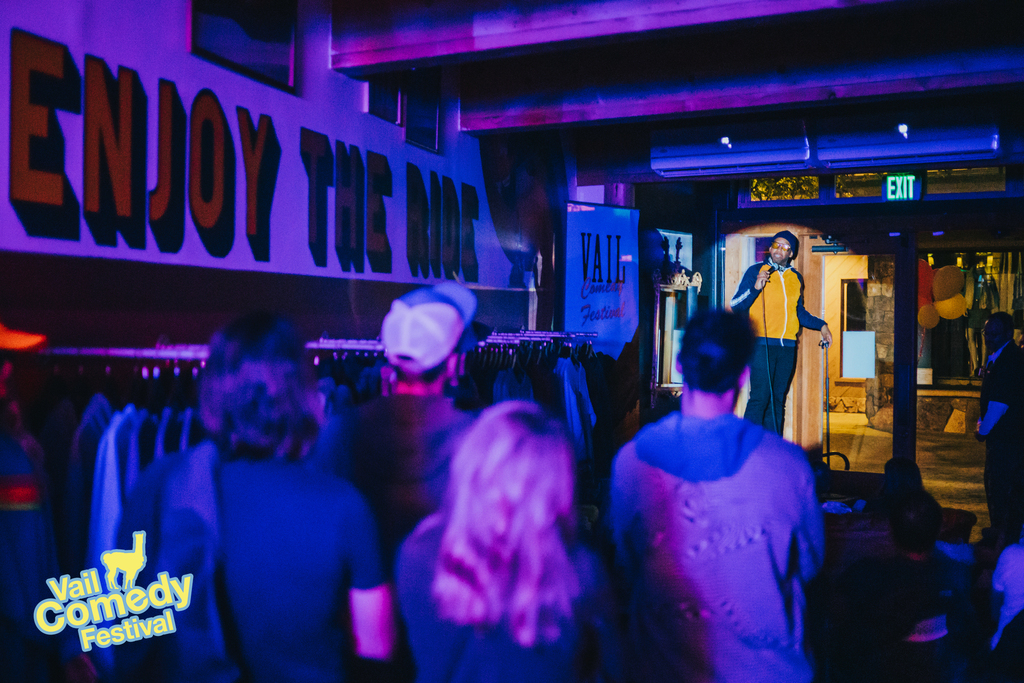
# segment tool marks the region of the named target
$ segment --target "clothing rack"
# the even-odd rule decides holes
[[[118,358],[154,360],[195,361],[205,361],[209,356],[209,345],[183,345],[159,344],[153,348],[122,348],[100,347],[58,347],[41,350],[40,355],[58,356]]]
[[[590,341],[597,337],[597,333],[591,332],[556,332],[528,330],[522,330],[517,332],[493,332],[484,340],[478,343],[479,347],[498,345],[504,345],[517,344],[521,342]],[[381,352],[385,350],[383,343],[378,339],[334,339],[322,336],[319,340],[305,343],[308,350],[351,351],[360,351]]]
[[[575,332],[553,331],[521,330],[517,332],[506,333],[502,332],[492,332],[481,345],[508,344],[517,344],[521,342],[548,342],[561,341],[565,342],[582,341],[591,341],[597,337],[597,332]]]
[[[321,337],[320,339],[306,343],[305,348],[309,350],[343,351],[382,352],[385,350],[382,342],[378,339],[333,339],[325,337]]]
[[[592,342],[598,335],[593,332],[576,332],[521,330],[517,332],[493,332],[472,351],[468,360],[472,366],[496,369],[510,369],[517,366],[521,367],[545,356],[567,354],[576,361],[579,346],[585,348],[587,353],[592,352]]]
[[[57,347],[40,350],[41,355],[64,357],[91,357],[186,361],[205,361],[209,356],[209,346],[202,344],[158,344],[152,348],[92,347]],[[478,343],[478,347],[508,346],[526,342],[590,342],[598,336],[593,332],[573,332],[522,330],[517,332],[493,332],[485,340]],[[305,348],[311,350],[382,353],[385,349],[380,339],[335,339],[322,337],[317,340],[305,343]]]

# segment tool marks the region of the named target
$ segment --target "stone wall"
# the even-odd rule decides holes
[[[829,399],[829,408],[830,412],[843,413],[864,413],[865,409],[866,399],[862,397],[857,397],[845,396],[841,397],[831,396]]]
[[[917,424],[919,430],[965,434],[973,433],[975,425],[980,416],[980,399],[976,396],[937,396],[933,397],[919,396],[917,402]]]
[[[870,426],[875,429],[891,432],[893,423],[894,349],[894,257],[886,255],[870,255],[868,259],[868,278],[865,301],[866,315],[866,330],[875,332],[876,352],[876,376],[866,380],[865,412]]]

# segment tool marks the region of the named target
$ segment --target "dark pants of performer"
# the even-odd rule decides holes
[[[793,346],[781,346],[777,340],[768,340],[767,350],[764,338],[759,338],[750,365],[750,394],[743,417],[748,420],[780,435],[783,431],[786,396],[793,378],[795,369],[797,348]],[[772,407],[774,398],[774,413]]]
[[[999,528],[1005,524],[1015,484],[1021,476],[1021,444],[1017,437],[1013,434],[994,437],[990,436],[986,440],[986,457],[984,473],[984,483],[987,505],[990,517],[990,527]]]

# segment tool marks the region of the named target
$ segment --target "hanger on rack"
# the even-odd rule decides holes
[[[74,359],[78,361],[80,375],[83,370],[83,359],[103,360],[104,371],[100,392],[107,396],[113,404],[123,405],[124,398],[129,403],[152,410],[161,408],[172,403],[180,406],[195,403],[194,381],[209,356],[209,346],[202,344],[169,344],[163,336],[154,347],[146,348],[116,347],[53,347],[40,350],[38,355],[50,359],[56,368],[61,361]],[[127,377],[127,395],[123,395],[118,388],[112,366],[124,365],[117,361],[136,361],[118,372],[122,378]]]
[[[320,339],[306,343],[305,347],[310,350],[322,350],[356,352],[378,352],[383,353],[384,349],[383,343],[378,339],[336,339],[323,336]]]
[[[328,354],[317,353],[314,357],[314,364],[320,367],[321,363],[328,363],[321,369],[320,376],[333,376],[337,383],[339,377],[344,378],[347,374],[344,370],[344,362],[355,359],[371,366],[384,356],[385,347],[379,339],[339,339],[329,338],[326,334],[317,340],[308,342],[304,345],[307,350],[332,352]]]
[[[149,348],[78,347],[58,347],[41,350],[40,355],[118,358],[146,360],[188,360],[205,362],[209,355],[209,347],[205,345],[159,345]]]

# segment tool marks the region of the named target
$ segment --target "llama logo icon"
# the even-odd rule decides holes
[[[146,531],[136,531],[133,535],[133,546],[131,551],[123,550],[110,550],[102,553],[100,559],[106,570],[105,578],[108,591],[120,590],[127,592],[134,587],[137,576],[145,565],[147,560],[145,552],[146,538]],[[123,575],[122,585],[118,586],[117,577],[119,573]]]
[[[176,633],[175,613],[187,609],[191,603],[193,575],[188,572],[179,578],[171,577],[168,571],[159,571],[149,586],[136,586],[141,571],[147,564],[145,531],[134,531],[132,550],[110,550],[101,553],[100,560],[105,568],[106,595],[100,584],[99,571],[95,568],[86,569],[74,578],[67,574],[45,580],[52,596],[37,603],[34,613],[34,621],[37,628],[46,635],[56,635],[69,626],[77,630],[82,650],[87,653],[97,646],[101,648]]]

